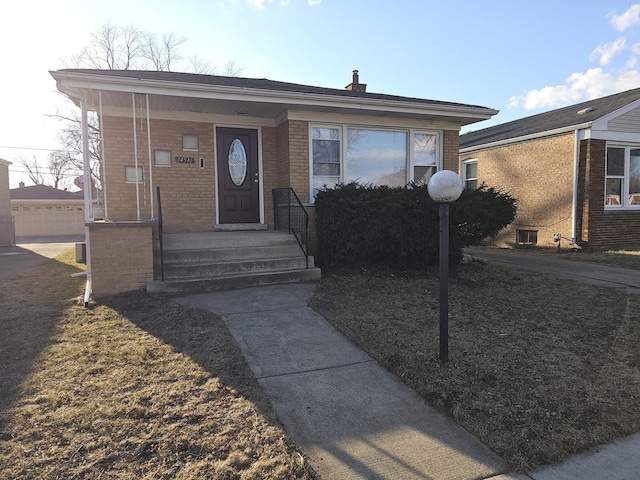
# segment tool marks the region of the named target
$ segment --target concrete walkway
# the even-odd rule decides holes
[[[47,259],[54,258],[61,253],[69,249],[74,248],[76,242],[80,242],[84,241],[84,236],[69,236],[65,237],[29,237],[17,238],[17,246],[0,246],[0,281],[11,278],[23,271],[44,263]]]
[[[527,478],[520,476],[503,476],[507,471],[504,462],[458,425],[432,408],[417,394],[384,369],[335,330],[327,321],[307,306],[316,288],[311,284],[285,284],[179,297],[176,302],[205,309],[220,314],[239,345],[249,365],[272,402],[279,419],[298,448],[309,457],[309,463],[322,479],[405,479],[462,480]]]

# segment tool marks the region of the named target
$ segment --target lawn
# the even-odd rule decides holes
[[[507,461],[512,470],[525,471],[560,460],[568,455],[640,430],[640,297],[621,290],[599,288],[536,274],[473,262],[454,270],[450,282],[450,363],[442,365],[438,359],[438,283],[436,270],[421,274],[358,274],[324,275],[311,306],[327,318],[336,328],[441,411],[454,419]]]
[[[71,274],[80,270],[69,253],[0,284],[0,315],[3,333],[0,342],[0,479],[82,478],[87,479],[205,479],[314,478],[305,463],[277,421],[271,406],[219,316],[138,293],[115,296],[85,310],[82,301],[83,278],[71,278]]]

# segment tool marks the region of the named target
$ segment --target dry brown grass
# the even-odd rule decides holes
[[[77,270],[70,253],[0,285],[0,316],[4,333],[0,340],[0,432],[0,479],[112,478],[203,479],[313,478],[309,470],[277,422],[270,405],[220,318],[210,313],[137,293],[113,297],[87,310],[81,305],[83,280],[69,276]]]
[[[613,289],[604,289],[526,272],[473,263],[460,268],[450,279],[450,363],[443,365],[438,361],[438,291],[437,272],[421,275],[356,275],[324,276],[311,305],[339,330],[435,406],[453,418],[507,461],[512,469],[524,471],[559,460],[568,455],[640,430],[640,296]]]

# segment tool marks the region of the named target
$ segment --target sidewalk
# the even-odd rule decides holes
[[[307,306],[316,288],[311,284],[286,284],[179,297],[176,302],[209,310],[221,315],[232,334],[240,346],[249,365],[267,394],[287,432],[302,452],[309,457],[309,463],[322,479],[430,479],[435,480],[526,479],[526,476],[507,476],[504,462],[458,425],[432,408],[417,394],[343,337],[322,317]]]
[[[529,255],[504,249],[476,248],[466,248],[465,253],[491,264],[505,267],[522,268],[540,273],[553,275],[558,277],[599,286],[614,288],[628,288],[631,293],[640,293],[640,271],[636,270],[558,258],[536,255]]]
[[[308,458],[309,463],[322,479],[539,480],[632,480],[640,478],[640,433],[525,474],[509,473],[504,462],[453,421],[437,412],[415,393],[340,334],[323,318],[307,306],[316,288],[311,284],[287,284],[186,296],[174,299],[180,303],[201,308],[220,314],[239,345],[249,365],[272,402],[277,415],[291,438]],[[625,279],[628,272],[617,272],[623,276],[612,278],[610,269],[595,265],[588,274],[581,270],[579,276],[587,281],[603,281],[610,287],[638,288]],[[557,260],[560,264],[548,264],[548,269],[569,268],[559,273],[577,278],[573,262]],[[509,258],[503,261],[505,265],[540,269],[538,256],[526,266]]]

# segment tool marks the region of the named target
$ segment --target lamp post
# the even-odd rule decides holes
[[[456,201],[461,195],[463,188],[463,183],[460,177],[455,172],[448,170],[441,170],[433,175],[430,179],[427,186],[428,194],[434,201],[439,203],[439,227],[440,231],[439,240],[439,347],[440,359],[443,363],[449,361],[448,346],[448,278],[449,256],[449,203]]]

